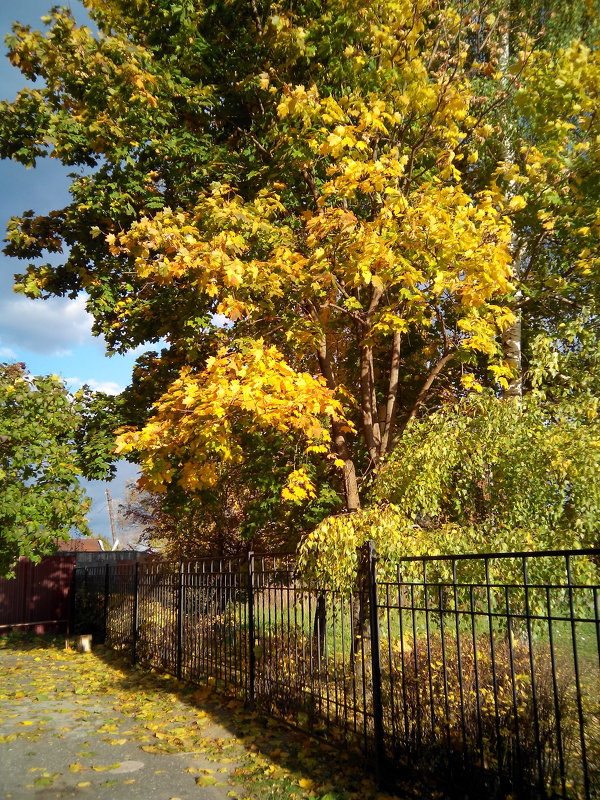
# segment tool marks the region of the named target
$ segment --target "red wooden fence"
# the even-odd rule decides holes
[[[0,578],[0,631],[14,628],[32,630],[37,633],[64,630],[68,629],[71,611],[71,590],[75,556],[51,556],[43,559],[38,565],[24,558],[20,559],[16,568],[16,576],[11,579]]]

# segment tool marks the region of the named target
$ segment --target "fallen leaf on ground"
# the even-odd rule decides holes
[[[197,785],[201,786],[205,786],[214,785],[217,783],[217,779],[212,776],[208,775],[201,775],[203,776],[196,777],[195,781]]]

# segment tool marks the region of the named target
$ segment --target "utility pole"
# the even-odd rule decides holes
[[[112,501],[109,488],[107,486],[106,491],[106,495],[108,511],[110,523],[112,541],[113,549],[116,541],[116,536],[114,516],[113,511],[112,505]]]

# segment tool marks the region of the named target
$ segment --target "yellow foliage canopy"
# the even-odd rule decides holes
[[[218,479],[219,464],[239,460],[244,456],[238,438],[240,421],[248,432],[271,428],[283,433],[300,432],[311,448],[329,442],[330,435],[325,420],[342,417],[341,406],[321,379],[295,371],[287,365],[275,347],[266,347],[260,339],[232,352],[223,349],[207,361],[205,370],[196,374],[189,368],[182,369],[178,378],[156,404],[156,412],[144,429],[123,429],[117,440],[117,452],[126,453],[136,450],[142,453],[145,488],[161,492],[176,475],[181,486],[192,491],[212,486]],[[289,491],[293,497],[307,497],[312,490],[307,477],[300,472],[292,473]]]

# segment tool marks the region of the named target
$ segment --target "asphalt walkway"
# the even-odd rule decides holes
[[[29,800],[80,798],[139,800],[305,800],[385,800],[359,766],[357,754],[330,751],[308,737],[292,732],[232,701],[225,700],[209,688],[199,689],[171,678],[131,668],[119,655],[101,647],[86,655],[65,649],[64,640],[0,638],[0,799]]]
[[[122,688],[123,673],[102,663],[97,657],[49,650],[24,652],[0,650],[0,791],[6,799],[95,797],[155,800],[221,800],[244,797],[244,791],[236,785],[231,773],[241,765],[242,750],[234,735],[209,717],[208,713],[172,695],[167,709],[161,707],[165,697],[153,698],[151,685],[146,696],[134,690],[132,697],[135,710],[132,716]],[[135,682],[143,690],[144,677],[137,673]],[[111,682],[115,692],[111,697]]]

